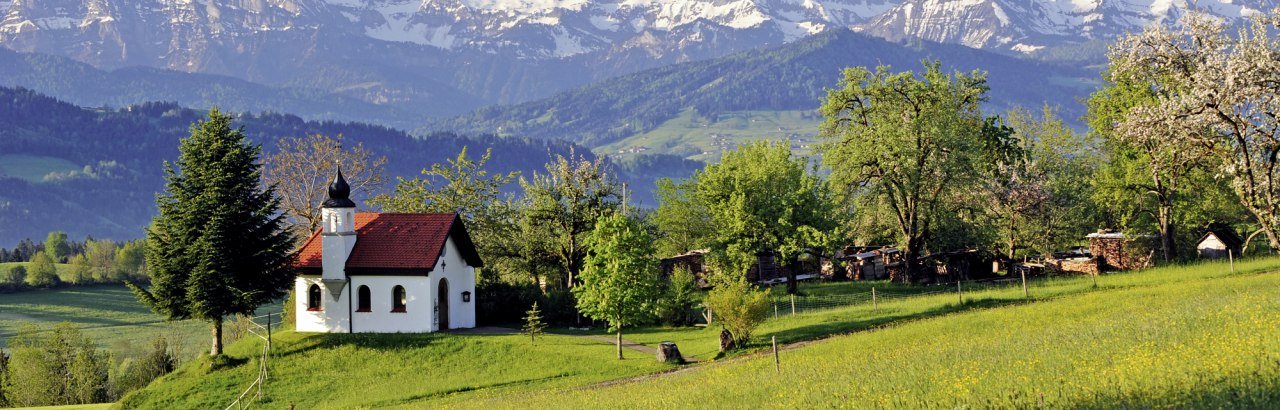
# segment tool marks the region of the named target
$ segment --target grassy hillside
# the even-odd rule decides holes
[[[652,130],[635,135],[622,140],[598,147],[593,150],[597,155],[608,155],[615,158],[625,158],[647,154],[667,154],[705,162],[717,162],[725,151],[746,143],[762,139],[773,140],[790,140],[795,151],[801,155],[812,155],[821,118],[813,111],[748,111],[724,113],[712,118],[700,117],[693,109],[687,109],[678,116],[663,123]]]
[[[272,363],[266,408],[377,408],[429,401],[450,395],[478,390],[527,393],[545,389],[583,385],[668,368],[647,357],[619,361],[613,358],[613,346],[573,336],[546,336],[534,344],[524,335],[397,334],[393,335],[304,334],[285,332],[275,338],[275,357]],[[123,400],[124,407],[165,408],[210,408],[224,406],[255,378],[254,356],[262,351],[259,342],[246,340],[230,347],[226,354],[239,366],[211,371],[208,360],[194,362]]]
[[[634,382],[529,395],[501,395],[478,401],[454,401],[458,407],[546,408],[599,407],[599,403],[624,403],[639,408],[702,407],[718,403],[785,408],[842,407],[913,408],[931,407],[1026,408],[1033,407],[1130,408],[1274,408],[1280,401],[1280,340],[1273,337],[1280,324],[1280,273],[1223,275],[1224,265],[1215,264],[1179,269],[1159,269],[1136,275],[1105,278],[1101,290],[1072,294],[1067,280],[1052,287],[1046,300],[995,309],[982,309],[819,341],[781,354],[781,373],[774,373],[772,356],[762,355]],[[978,306],[1002,299],[1004,290],[974,294]],[[904,312],[922,308],[922,303],[885,306],[886,310]],[[809,326],[822,326],[831,321],[813,318]],[[783,333],[772,322],[764,334]],[[1274,270],[1274,259],[1265,266]]]
[[[1033,407],[1147,407],[1265,407],[1280,400],[1280,341],[1272,337],[1280,322],[1280,273],[1280,257],[1238,263],[1235,275],[1221,262],[1102,276],[1095,287],[1091,278],[1077,277],[1033,281],[1030,300],[1016,284],[969,290],[962,305],[957,295],[939,287],[923,287],[908,297],[904,291],[887,292],[877,307],[857,305],[767,320],[746,353],[697,365],[676,373],[629,379],[670,368],[632,351],[622,363],[612,359],[612,345],[561,334],[532,345],[521,335],[308,335],[285,332],[278,337],[267,406],[298,404],[299,408],[431,406],[527,408],[674,407],[765,406],[788,407]],[[208,407],[230,401],[252,378],[258,344],[248,339],[229,348],[234,367],[210,372],[208,362],[194,362],[123,402],[145,408]],[[715,328],[647,328],[624,331],[625,338],[646,344],[675,340],[685,354],[706,360],[715,356]],[[813,341],[783,352],[783,374],[774,375],[770,356],[755,356],[773,335],[782,343]],[[828,293],[850,285],[831,285],[819,290]]]

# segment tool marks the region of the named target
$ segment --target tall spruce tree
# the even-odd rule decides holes
[[[295,275],[290,263],[293,239],[286,229],[274,187],[260,188],[261,166],[258,162],[262,147],[248,143],[242,129],[231,128],[231,117],[213,109],[207,120],[191,125],[191,135],[180,142],[177,164],[165,163],[166,191],[157,197],[159,213],[148,230],[145,258],[152,285],[147,289],[130,284],[138,298],[155,312],[173,320],[196,318],[212,323],[212,355],[222,354],[222,325],[225,317],[236,314],[249,314],[262,305],[284,296]]]

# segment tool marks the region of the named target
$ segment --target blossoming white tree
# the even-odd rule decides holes
[[[1279,10],[1254,17],[1250,23],[1231,34],[1226,24],[1201,14],[1187,14],[1175,30],[1157,24],[1142,33],[1123,37],[1110,51],[1110,81],[1114,84],[1135,82],[1151,89],[1156,97],[1152,101],[1133,108],[1117,126],[1117,132],[1131,141],[1171,143],[1185,151],[1204,149],[1214,159],[1221,176],[1230,178],[1243,206],[1255,216],[1273,249],[1280,249],[1280,91],[1280,41],[1274,33],[1280,28]]]

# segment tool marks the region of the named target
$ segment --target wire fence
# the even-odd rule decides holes
[[[251,335],[263,340],[258,369],[255,378],[241,394],[223,410],[228,410],[234,408],[240,410],[247,409],[257,401],[263,399],[266,382],[269,378],[269,363],[271,355],[273,325],[278,325],[275,319],[280,317],[280,314],[269,313],[265,315],[248,318],[248,326],[245,330]],[[258,323],[260,319],[265,319],[265,324]]]
[[[932,285],[922,291],[886,291],[873,288],[870,291],[830,295],[806,295],[775,298],[772,307],[774,317],[823,310],[865,305],[875,308],[880,304],[907,299],[930,297],[941,295],[955,295],[958,301],[962,301],[965,293],[974,293],[998,289],[1005,289],[1021,284],[1018,278],[1009,279],[994,279],[954,282]]]

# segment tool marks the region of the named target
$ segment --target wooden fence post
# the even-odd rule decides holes
[[[963,293],[961,285],[962,281],[958,278],[957,279],[957,288],[960,306],[964,304]]]
[[[871,290],[873,306],[873,311],[878,309],[877,295],[874,287],[872,287]]]
[[[1024,298],[1029,298],[1029,294],[1027,282],[1026,277],[1026,271],[1025,266],[1019,270],[1021,274],[1022,287],[1024,291]]]
[[[777,319],[778,317],[778,307],[776,303],[773,303],[774,319]]]
[[[771,337],[772,346],[775,363],[775,372],[780,372],[780,362],[778,349],[776,339],[776,335]]]
[[[790,297],[791,307],[791,314],[793,317],[796,313],[796,306],[795,295],[791,293]]]
[[[264,358],[264,362],[263,369],[264,382],[267,377],[268,373],[269,357],[271,351],[272,339],[272,325],[273,315],[270,311],[267,316],[267,338],[266,342],[267,346],[267,354]]]
[[[1229,263],[1230,263],[1231,271],[1232,274],[1235,274],[1234,261],[1233,251],[1232,249],[1228,249]]]

